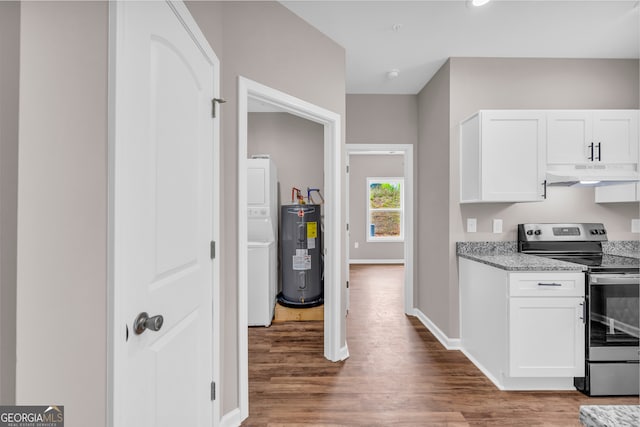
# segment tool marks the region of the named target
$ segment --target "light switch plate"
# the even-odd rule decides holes
[[[493,219],[493,233],[502,233],[503,231],[503,220],[501,219]]]
[[[354,248],[357,249],[359,248],[359,242],[354,242]]]
[[[467,232],[470,233],[475,233],[477,230],[477,219],[475,218],[467,218]]]
[[[640,219],[632,219],[631,222],[631,231],[634,233],[640,233]]]

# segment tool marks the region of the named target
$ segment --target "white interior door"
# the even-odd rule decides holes
[[[212,118],[211,108],[217,76],[217,60],[182,3],[158,2],[119,2],[111,11],[117,22],[115,38],[115,136],[113,148],[113,217],[114,345],[114,425],[142,427],[211,426],[213,410],[211,387],[213,376],[212,344],[213,334],[213,265],[209,245],[213,238],[213,139],[215,122]],[[135,331],[134,320],[143,312],[164,317],[160,330]]]
[[[346,173],[345,178],[346,182],[345,187],[345,197],[346,201],[345,208],[345,214],[347,227],[346,234],[345,257],[345,280],[347,285],[345,295],[345,309],[348,316],[350,305],[350,248],[351,242],[350,235],[351,231],[350,212],[350,156],[347,152],[346,159]]]

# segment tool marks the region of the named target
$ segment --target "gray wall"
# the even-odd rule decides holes
[[[399,155],[351,155],[349,161],[349,205],[350,245],[349,254],[350,260],[393,260],[402,261],[404,257],[404,242],[367,242],[367,206],[368,202],[367,193],[367,177],[404,177],[404,155]],[[359,248],[355,248],[355,242],[359,243]],[[405,230],[407,234],[413,230]]]
[[[346,133],[346,144],[407,144],[416,146],[418,141],[418,100],[417,95],[348,94],[346,98],[346,112],[347,116]],[[350,247],[350,259],[403,259],[403,245],[398,243],[376,243],[367,244],[364,235],[360,237],[356,234],[360,229],[364,230],[366,226],[357,224],[358,218],[353,209],[360,209],[355,205],[354,195],[350,193],[350,226],[351,230]],[[358,156],[350,156],[351,165],[350,192],[354,191],[353,183],[354,175],[354,161]],[[414,155],[414,178],[417,173],[417,156]],[[355,249],[353,243],[356,239],[360,242],[360,249]],[[371,253],[371,247],[385,246],[381,251],[375,249]],[[416,214],[416,203],[414,203],[414,219]],[[416,200],[416,190],[414,185],[414,200]],[[403,176],[402,169],[396,176]],[[376,173],[368,176],[382,176]],[[415,230],[405,230],[407,234]],[[383,255],[388,249],[392,252]],[[362,219],[367,220],[363,213]]]
[[[459,337],[457,263],[455,253],[455,242],[466,240],[514,240],[516,236],[516,224],[523,222],[584,221],[603,222],[610,232],[609,239],[638,239],[638,235],[630,232],[631,219],[638,217],[638,203],[595,205],[593,188],[550,188],[547,201],[536,203],[459,205],[458,125],[461,120],[479,109],[590,109],[639,108],[639,87],[638,60],[508,59],[476,58],[452,58],[438,74],[443,79],[449,79],[448,139],[445,131],[425,130],[420,137],[420,160],[427,161],[424,150],[434,151],[442,162],[449,158],[448,172],[439,174],[442,179],[426,181],[420,178],[420,194],[431,194],[442,191],[443,186],[448,186],[448,197],[440,199],[439,203],[448,205],[445,212],[422,211],[419,215],[418,224],[436,220],[441,224],[448,224],[448,238],[438,235],[436,244],[427,243],[426,236],[420,233],[419,264],[424,262],[424,267],[419,273],[420,308],[448,337]],[[420,94],[420,114],[423,121],[435,110],[444,115],[442,103],[445,94],[430,93],[430,88],[436,80],[432,80]],[[467,217],[478,218],[478,233],[466,233],[462,227]],[[494,234],[490,232],[492,218],[504,219],[504,234]],[[429,167],[420,167],[420,175]],[[448,265],[448,271],[441,266]]]
[[[0,405],[15,404],[16,325],[16,265],[17,243],[17,202],[18,180],[18,119],[19,97],[20,31],[20,2],[0,2],[0,76]]]
[[[223,2],[222,6],[214,2],[192,2],[187,5],[213,48],[222,45],[222,95],[229,102],[223,107],[221,161],[224,193],[222,219],[222,232],[220,258],[222,281],[223,332],[222,343],[223,374],[222,383],[222,413],[226,413],[238,406],[238,391],[236,387],[238,375],[237,356],[237,282],[238,278],[237,251],[238,216],[237,207],[237,163],[237,76],[243,76],[284,92],[344,116],[345,112],[345,52],[342,48],[278,3],[270,2]],[[346,330],[343,324],[340,340],[344,343],[346,339]],[[220,20],[213,17],[221,12],[222,34],[220,30]]]
[[[107,98],[108,7],[106,2],[21,2],[21,26],[19,156],[17,346],[17,382],[16,399],[18,404],[36,404],[59,403],[64,405],[67,426],[104,426],[106,409],[107,323],[106,303],[107,285]]]
[[[447,267],[449,263],[449,164],[449,143],[450,131],[449,120],[450,98],[450,65],[448,60],[418,95],[418,108],[420,120],[418,133],[419,143],[416,157],[420,166],[416,169],[418,193],[416,223],[417,229],[415,259],[416,269],[414,295],[416,306],[441,328],[448,326],[452,303],[449,291],[449,273]]]
[[[274,113],[263,112],[248,114],[248,156],[259,154],[269,154],[277,167],[281,204],[291,204],[291,188],[295,187],[301,189],[306,198],[306,187],[319,188],[324,197],[324,127],[317,123],[286,113]],[[315,201],[321,200],[315,195]]]
[[[418,141],[417,129],[418,125],[418,118],[417,97],[413,95],[379,95],[375,94],[363,95],[349,94],[346,98],[347,117],[346,132],[346,143],[351,144],[410,144],[415,146]]]

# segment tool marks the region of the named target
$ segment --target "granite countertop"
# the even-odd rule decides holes
[[[456,252],[459,257],[477,261],[498,268],[509,271],[585,271],[588,267],[578,264],[531,255],[524,254],[517,252],[517,245],[516,241],[502,242],[456,242]],[[632,258],[640,258],[640,241],[611,241],[603,243],[603,253]]]
[[[583,271],[587,268],[581,265],[517,252],[517,246],[516,242],[457,242],[456,247],[456,251],[459,257],[477,261],[498,268],[509,271]]]
[[[640,258],[640,241],[636,240],[634,241],[611,241],[603,242],[603,252],[606,254],[614,255],[632,258]]]
[[[640,425],[640,406],[636,405],[581,405],[579,412],[579,419],[582,424],[587,427],[636,427]]]

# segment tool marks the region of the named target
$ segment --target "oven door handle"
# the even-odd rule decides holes
[[[640,284],[640,275],[632,274],[626,275],[604,274],[590,274],[589,277],[589,282],[592,284],[605,285],[609,284],[614,285],[636,284]]]

